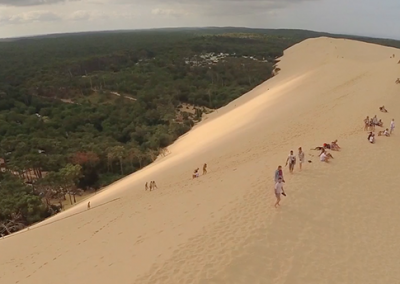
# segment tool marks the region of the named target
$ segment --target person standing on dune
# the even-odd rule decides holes
[[[301,172],[302,169],[302,165],[304,161],[304,157],[305,155],[303,151],[302,152],[302,147],[299,147],[298,151],[299,150],[298,156],[299,158],[299,166]]]
[[[392,134],[393,130],[394,132],[395,124],[394,120],[393,118],[390,124],[390,130],[389,134]]]

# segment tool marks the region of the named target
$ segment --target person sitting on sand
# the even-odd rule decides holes
[[[383,123],[381,119],[380,118],[377,124],[377,126],[382,127],[383,127]]]
[[[320,147],[318,146],[313,149],[309,149],[312,150],[316,150],[321,151],[325,149],[324,147]]]
[[[375,129],[375,125],[372,118],[371,120],[370,118],[369,129],[370,131],[374,131]]]
[[[383,131],[379,131],[378,133],[378,136],[383,136],[381,135],[388,137],[390,136],[390,133],[388,128]]]
[[[388,129],[386,128],[384,132],[383,131],[383,135],[387,136],[388,138],[390,135],[390,133]]]
[[[331,143],[331,150],[338,151],[342,148],[337,144],[338,140],[337,139]]]
[[[196,169],[195,169],[193,174],[192,176],[193,180],[194,178],[198,178],[199,176],[199,168],[198,168]]]
[[[374,144],[375,140],[375,134],[372,133],[371,136],[370,134],[368,139],[371,144]]]
[[[385,108],[384,106],[380,107],[379,106],[379,110],[382,112],[388,113],[386,112],[388,112]]]
[[[377,125],[378,121],[378,119],[376,115],[375,115],[372,120],[372,123],[375,125]]]
[[[207,174],[207,165],[206,162],[203,166],[203,175]]]
[[[324,149],[331,149],[331,145],[328,143],[324,143],[323,145]]]
[[[328,160],[332,158],[333,160],[333,156],[324,149],[323,149],[319,156],[320,157],[320,161],[323,162],[328,162],[330,161]]]

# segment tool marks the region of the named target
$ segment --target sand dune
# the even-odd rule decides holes
[[[287,50],[279,63],[280,74],[214,113],[169,148],[171,154],[159,160],[145,169],[114,184],[91,199],[92,209],[86,211],[86,204],[81,204],[25,231],[0,240],[0,283],[34,284],[39,283],[114,283],[123,284],[250,283],[303,284],[342,283],[356,284],[398,283],[400,276],[397,261],[400,254],[398,204],[400,197],[398,167],[400,163],[400,129],[390,137],[379,137],[374,145],[368,144],[363,127],[363,118],[377,114],[387,126],[392,118],[400,120],[400,86],[394,82],[400,75],[400,50],[348,40],[319,38],[307,40]],[[285,168],[287,196],[278,210],[273,207],[273,174],[276,167],[284,162],[290,150],[300,146],[306,151],[306,158],[311,160],[300,173],[297,168],[292,176]],[[333,152],[334,160],[329,164],[319,163],[317,153],[308,149],[338,139],[343,151]],[[190,178],[194,168],[201,166],[206,161],[209,165],[209,174],[196,180]],[[143,185],[149,179],[157,180],[159,190],[145,193]],[[390,113],[380,113],[377,108],[384,104]]]

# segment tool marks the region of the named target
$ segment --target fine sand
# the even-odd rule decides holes
[[[87,211],[85,202],[26,230],[0,240],[0,283],[11,284],[93,284],[147,284],[232,283],[255,284],[321,284],[325,283],[358,284],[399,283],[398,259],[400,255],[399,201],[400,129],[396,129],[391,137],[378,137],[375,145],[368,143],[362,119],[378,114],[388,128],[391,118],[400,122],[400,86],[394,82],[400,75],[400,50],[348,40],[319,38],[307,40],[287,50],[278,65],[281,70],[278,75],[225,107],[215,112],[169,148],[170,154],[141,171],[118,182],[90,198],[92,208]],[[281,208],[274,209],[273,177],[276,166],[283,165],[290,150],[296,151],[300,145],[305,150],[307,162],[300,173],[297,165],[292,175],[284,168],[286,197],[282,197]],[[334,159],[328,164],[319,162],[316,152],[309,149],[337,139],[342,151],[332,152]],[[208,174],[192,181],[191,174],[196,167],[202,168],[203,163],[208,163]],[[144,191],[145,181],[156,180],[159,189],[151,192]],[[377,108],[384,104],[390,113],[381,113]]]

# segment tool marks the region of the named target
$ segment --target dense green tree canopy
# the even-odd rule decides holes
[[[271,77],[276,58],[281,56],[286,48],[307,38],[334,35],[298,30],[272,30],[233,28],[209,28],[205,29],[173,29],[141,31],[89,33],[26,38],[8,42],[0,42],[0,229],[0,233],[7,234],[57,212],[62,208],[56,204],[69,198],[70,204],[85,189],[102,187],[143,167],[154,160],[158,154],[201,119],[203,113],[223,106]],[[398,41],[356,38],[370,42],[399,47]]]

